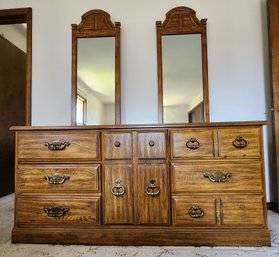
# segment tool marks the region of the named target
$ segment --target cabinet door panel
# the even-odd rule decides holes
[[[166,164],[139,164],[138,167],[138,189],[137,187],[139,224],[169,224],[169,198],[170,190],[168,180],[168,174]]]
[[[104,196],[103,208],[104,212],[104,224],[132,224],[134,221],[134,215],[133,204],[134,206],[133,189],[132,165],[128,164],[116,164],[106,165],[104,167],[104,182],[103,186]]]

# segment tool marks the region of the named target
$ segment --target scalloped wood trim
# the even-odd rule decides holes
[[[186,7],[181,6],[172,9],[166,13],[166,18],[162,25],[165,28],[177,28],[186,29],[184,28],[190,29],[197,28],[201,26],[206,24],[207,20],[208,19],[202,19],[201,21],[196,17],[196,13],[193,9]]]

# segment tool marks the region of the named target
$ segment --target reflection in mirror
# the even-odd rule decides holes
[[[76,118],[77,125],[106,124],[115,124],[115,37],[97,37],[95,38],[79,38],[77,44],[77,105]]]
[[[111,22],[109,14],[101,10],[91,10],[82,15],[82,20],[79,25],[73,24],[72,27],[72,125],[93,125],[116,124],[120,124],[121,119],[120,114],[120,22],[114,24]]]
[[[203,103],[203,92],[202,69],[201,42],[201,34],[190,34],[188,35],[166,35],[162,36],[162,53],[163,75],[164,86],[163,105],[164,123],[179,123],[196,122],[194,121],[202,122],[204,121],[203,116],[194,118],[195,112],[195,108]]]
[[[164,22],[158,21],[156,23],[157,35],[158,91],[159,123],[188,123],[209,122],[208,76],[207,65],[206,19],[198,20],[194,10],[186,7],[175,7],[166,14],[166,18]]]

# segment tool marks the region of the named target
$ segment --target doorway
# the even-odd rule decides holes
[[[0,197],[10,194],[14,192],[14,174],[15,152],[15,138],[14,133],[9,131],[9,127],[16,125],[20,126],[31,125],[31,64],[32,30],[32,8],[21,8],[15,9],[0,10],[0,98]]]

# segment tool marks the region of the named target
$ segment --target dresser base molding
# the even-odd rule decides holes
[[[64,229],[50,228],[46,229],[40,228],[14,228],[12,232],[12,243],[33,243],[68,244],[103,245],[141,245],[174,246],[258,246],[270,246],[270,233],[265,229],[236,229],[209,230],[199,229],[174,229],[176,230],[160,228],[158,229],[153,228],[149,229],[117,229],[113,228],[105,229]]]

